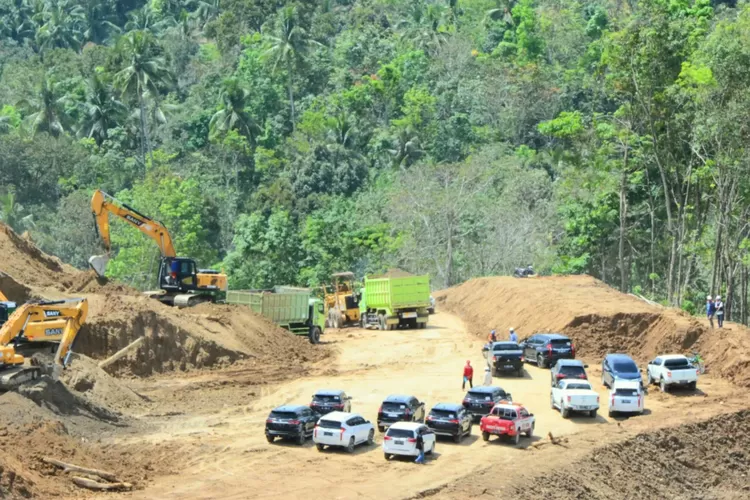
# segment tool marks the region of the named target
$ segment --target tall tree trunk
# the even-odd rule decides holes
[[[292,129],[294,131],[296,127],[295,118],[295,108],[293,90],[293,81],[291,68],[290,68],[287,81],[288,85],[288,95],[290,104],[290,108]]]
[[[145,101],[143,97],[143,91],[139,88],[138,96],[139,100],[140,116],[140,122],[142,138],[142,161],[145,168],[145,151],[148,151],[152,166],[154,165],[153,152],[151,148],[148,132],[147,117],[146,119]]]
[[[624,164],[621,175],[620,190],[620,229],[618,255],[620,271],[620,291],[625,294],[628,290],[627,277],[627,273],[625,259],[626,223],[628,206],[627,201],[627,178],[628,150],[626,146],[624,157]]]

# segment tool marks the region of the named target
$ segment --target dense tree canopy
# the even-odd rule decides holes
[[[307,0],[0,0],[0,218],[66,261],[82,267],[98,248],[86,201],[94,189],[102,189],[164,222],[172,230],[179,253],[227,271],[232,287],[266,287],[276,284],[317,285],[333,271],[377,272],[393,266],[431,274],[438,288],[476,276],[511,273],[513,267],[532,263],[544,273],[590,273],[617,287],[696,312],[707,294],[725,294],[729,315],[746,323],[750,237],[750,3],[705,0]],[[112,275],[140,287],[153,286],[157,248],[125,225],[114,225]]]

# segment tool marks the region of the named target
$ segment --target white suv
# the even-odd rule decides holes
[[[613,385],[609,395],[609,416],[611,417],[616,413],[636,413],[643,414],[645,403],[644,393],[641,387],[641,382],[637,380],[614,379]]]
[[[360,414],[341,412],[336,411],[328,414],[321,418],[317,423],[313,433],[313,440],[319,451],[323,451],[326,446],[344,447],[348,453],[352,453],[357,444],[366,443],[370,446],[374,441],[374,427],[371,422],[365,419]]]
[[[411,456],[415,457],[420,454],[416,447],[416,438],[419,432],[422,434],[425,454],[430,455],[434,452],[435,448],[436,436],[426,425],[418,422],[399,422],[390,426],[383,439],[383,448],[385,459],[389,460],[392,455]]]

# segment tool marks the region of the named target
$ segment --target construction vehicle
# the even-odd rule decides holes
[[[332,284],[327,290],[324,286],[324,300],[326,308],[327,322],[328,326],[335,328],[341,328],[353,324],[358,324],[360,321],[359,293],[355,290],[354,274],[350,272],[337,273],[332,275]]]
[[[36,301],[23,304],[14,311],[0,328],[0,392],[13,389],[26,382],[37,379],[44,374],[50,375],[56,379],[63,368],[67,366],[73,344],[87,316],[88,304],[86,299],[78,298],[54,301]],[[52,366],[41,366],[32,364],[35,360],[29,358],[35,352],[47,350],[57,345]]]
[[[17,307],[15,302],[11,301],[0,291],[0,327],[4,324]]]
[[[430,291],[429,276],[398,275],[400,276],[384,276],[366,277],[359,304],[360,308],[362,327],[374,326],[381,330],[392,330],[398,327],[413,328],[426,328],[429,316],[428,309],[430,305]]]
[[[192,306],[202,302],[224,302],[228,285],[227,276],[217,271],[197,268],[196,262],[191,258],[177,257],[169,231],[163,224],[148,217],[100,190],[96,190],[91,201],[91,207],[95,221],[95,226],[107,253],[103,255],[93,256],[89,259],[90,266],[100,277],[104,277],[111,249],[109,214],[115,215],[151,238],[159,248],[161,257],[158,274],[159,291],[145,293],[168,305],[181,307]]]
[[[261,290],[227,291],[226,303],[248,306],[256,313],[261,315],[285,329],[296,335],[307,336],[311,344],[317,344],[325,330],[325,313],[323,301],[312,296],[309,289],[285,287],[276,287],[272,290]]]

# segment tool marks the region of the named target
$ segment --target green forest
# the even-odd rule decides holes
[[[394,267],[429,275],[436,289],[474,277],[511,274],[514,268],[531,264],[542,274],[590,274],[617,288],[698,314],[707,294],[724,296],[730,318],[746,323],[750,257],[750,3],[691,0],[0,0],[0,219],[50,253],[82,269],[91,255],[101,253],[88,202],[94,189],[101,189],[168,226],[179,254],[228,273],[231,288],[261,288],[279,284],[317,286],[335,271],[352,270],[360,276]],[[142,290],[154,285],[159,249],[134,229],[115,223],[112,237],[116,253],[107,273]]]

